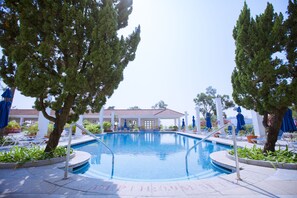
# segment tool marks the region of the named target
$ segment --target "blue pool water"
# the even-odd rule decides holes
[[[101,144],[95,141],[75,146],[74,150],[86,151],[92,155],[89,163],[73,171],[76,174],[80,174],[84,176],[96,178],[111,178],[127,180],[150,181],[154,180],[163,181],[191,179],[198,179],[207,178],[230,173],[230,171],[221,168],[212,164],[209,155],[213,152],[223,150],[230,149],[230,146],[215,144],[206,141],[200,144],[189,153],[187,165],[185,161],[186,151],[200,140],[174,133],[144,132],[139,133],[112,133],[99,136],[111,149],[114,153],[114,168],[112,171],[112,156],[109,150]]]

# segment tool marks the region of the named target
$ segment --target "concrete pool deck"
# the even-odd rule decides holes
[[[81,197],[162,197],[256,197],[297,197],[297,170],[278,169],[256,166],[240,163],[241,168],[240,175],[241,181],[237,179],[236,173],[221,176],[208,179],[165,182],[137,182],[103,179],[97,179],[89,178],[69,173],[68,179],[64,179],[64,170],[59,168],[63,164],[59,163],[54,165],[27,168],[13,169],[0,169],[0,197]],[[225,152],[217,152],[211,156],[214,160],[234,167],[235,162],[227,157]],[[85,136],[81,138],[73,140],[74,143],[85,142],[92,138]],[[232,140],[216,138],[212,141],[230,143]],[[244,145],[252,146],[246,142],[242,141],[237,143],[241,146]],[[203,135],[198,136],[203,138]]]

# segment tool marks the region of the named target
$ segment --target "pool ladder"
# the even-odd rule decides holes
[[[190,151],[197,146],[214,134],[223,129],[227,126],[231,126],[232,128],[232,135],[233,141],[234,153],[236,165],[237,179],[237,180],[241,180],[239,172],[239,165],[237,151],[237,145],[235,131],[235,126],[231,123],[229,123],[218,129],[213,130],[212,132],[205,137],[199,141],[189,149],[188,150],[185,157],[186,168],[186,172],[187,176],[189,176],[188,167],[188,156]]]
[[[84,131],[89,135],[95,139],[98,143],[102,143],[110,152],[112,155],[112,163],[111,178],[113,178],[114,170],[114,154],[112,150],[99,138],[89,131],[82,126],[76,123],[74,123],[70,125],[70,129],[68,141],[67,150],[66,162],[64,175],[64,179],[67,179],[68,177],[69,162],[70,158],[70,153],[71,139],[72,135],[71,130],[73,126],[75,126]]]

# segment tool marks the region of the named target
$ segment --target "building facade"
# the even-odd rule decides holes
[[[180,128],[180,118],[185,115],[181,113],[170,109],[104,109],[100,111],[102,111],[103,121],[106,121],[112,123],[112,130],[116,131],[121,129],[124,127],[132,128],[130,127],[136,127],[142,130],[155,130],[160,128],[160,119],[169,119],[174,120],[174,124]],[[22,125],[25,122],[37,122],[39,117],[39,112],[34,109],[11,109],[9,117],[10,120],[15,120]],[[100,113],[87,113],[82,116],[82,120],[87,120],[93,123],[100,123]],[[54,112],[52,110],[50,115],[54,116]]]

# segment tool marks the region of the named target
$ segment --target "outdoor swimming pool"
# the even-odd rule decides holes
[[[102,144],[94,141],[72,147],[75,150],[85,151],[93,155],[87,164],[74,170],[73,173],[82,175],[87,177],[98,178],[110,178],[126,180],[149,181],[167,181],[174,180],[197,179],[207,178],[231,173],[230,170],[223,169],[211,163],[210,153],[222,150],[230,149],[230,146],[218,144],[214,144],[210,142],[203,142],[193,149],[189,154],[186,162],[185,157],[188,150],[200,140],[174,133],[146,132],[141,132],[137,133],[113,133],[105,134],[100,136],[101,140],[109,146],[114,153],[114,169],[112,169],[112,156],[109,150]]]

